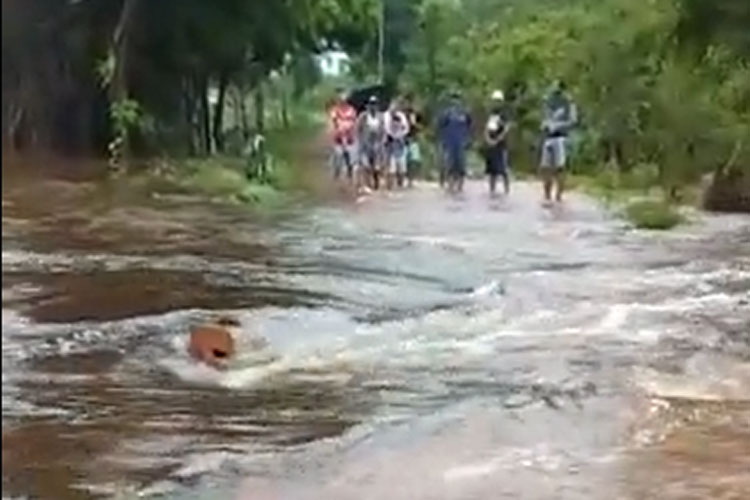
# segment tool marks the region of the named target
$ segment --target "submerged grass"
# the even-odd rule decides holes
[[[662,230],[670,229],[683,222],[683,217],[673,205],[660,200],[648,200],[640,200],[631,202],[625,206],[624,212],[629,221],[636,227],[641,229]]]
[[[655,165],[646,164],[636,166],[625,173],[612,168],[603,168],[595,173],[587,175],[570,175],[568,185],[582,191],[601,200],[610,207],[617,207],[619,212],[636,227],[641,229],[662,230],[670,229],[684,222],[684,216],[680,213],[678,204],[666,200],[665,192],[659,181],[658,169]],[[695,187],[688,186],[680,190],[682,194],[679,203],[692,203],[699,198]]]
[[[300,161],[298,145],[308,140],[318,130],[314,126],[300,126],[287,129],[273,130],[267,134],[267,157],[268,175],[263,179],[248,178],[248,159],[238,155],[218,155],[202,158],[193,158],[181,159],[167,158],[152,162],[147,174],[141,173],[131,176],[129,184],[133,187],[150,193],[192,195],[230,203],[243,204],[259,208],[267,208],[277,206],[288,198],[288,193],[296,189],[295,178],[296,163]]]

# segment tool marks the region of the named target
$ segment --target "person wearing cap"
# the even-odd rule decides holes
[[[570,132],[577,122],[577,112],[575,104],[567,93],[565,84],[561,81],[557,81],[543,103],[543,119],[541,128],[542,134],[542,148],[540,162],[540,174],[542,178],[545,204],[551,202],[552,186],[556,184],[556,193],[555,198],[557,202],[561,202],[564,188],[564,173],[567,162],[567,140]]]
[[[510,187],[508,169],[508,158],[507,135],[511,125],[505,109],[505,98],[502,90],[494,90],[491,95],[491,107],[484,131],[484,151],[486,170],[489,180],[489,191],[493,197],[496,192],[496,183],[499,176],[503,178],[504,191],[507,196]]]
[[[470,115],[461,102],[461,97],[459,91],[452,91],[450,95],[450,102],[440,115],[437,124],[437,135],[443,154],[445,162],[444,173],[447,178],[449,192],[462,192],[463,184],[466,173],[466,150],[470,144],[472,120]]]
[[[359,163],[362,169],[363,182],[370,185],[375,190],[379,189],[381,169],[384,157],[384,151],[386,135],[384,115],[379,109],[377,97],[373,95],[368,100],[365,111],[359,116],[356,126],[356,134],[359,147]]]
[[[332,162],[334,178],[339,179],[341,172],[346,167],[347,178],[351,181],[353,176],[355,157],[355,132],[354,130],[357,118],[357,113],[355,109],[347,100],[346,92],[340,87],[337,91],[336,101],[329,111],[329,118],[333,147]]]

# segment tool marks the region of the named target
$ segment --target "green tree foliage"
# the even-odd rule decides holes
[[[310,55],[332,44],[360,50],[374,24],[372,0],[165,0],[36,0],[32,2],[12,0],[3,1],[3,145],[18,149],[46,149],[104,153],[112,139],[131,144],[140,153],[160,150],[204,153],[223,148],[223,112],[229,100],[244,108],[246,95],[256,88],[256,102],[263,102],[262,84],[274,70],[293,73],[297,85],[309,85],[315,74],[310,67]],[[149,117],[149,127],[125,120],[134,113],[123,113],[137,105],[138,117]],[[250,132],[246,119],[242,119],[244,133]]]
[[[577,151],[575,168],[581,170],[602,169],[606,163],[619,172],[656,167],[659,181],[669,195],[678,196],[680,186],[729,163],[749,166],[747,139],[750,135],[750,77],[750,4],[745,0],[463,0],[423,0],[420,11],[421,28],[410,49],[410,62],[406,67],[408,80],[437,93],[450,86],[460,86],[475,108],[482,109],[491,88],[503,87],[512,99],[517,125],[512,138],[516,166],[535,164],[541,102],[551,82],[559,77],[567,82],[582,117],[574,141]]]

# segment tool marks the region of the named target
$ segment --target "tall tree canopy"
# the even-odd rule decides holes
[[[333,44],[357,50],[371,38],[375,24],[373,0],[166,0],[155,2],[143,0],[3,0],[3,144],[18,149],[49,149],[83,153],[103,150],[121,120],[130,128],[138,118],[149,117],[149,134],[136,134],[135,141],[141,149],[154,144],[207,150],[212,142],[208,108],[209,88],[218,88],[220,114],[227,87],[235,85],[247,90],[297,55],[304,60],[307,55]]]

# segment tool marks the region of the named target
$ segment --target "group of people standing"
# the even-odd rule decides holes
[[[386,111],[381,113],[377,97],[371,97],[361,115],[347,102],[345,94],[341,93],[330,114],[334,146],[333,164],[335,177],[339,178],[345,168],[348,177],[364,189],[379,189],[383,175],[387,187],[411,185],[421,163],[418,135],[421,128],[421,116],[416,111],[410,96],[394,99]],[[539,173],[542,180],[545,203],[551,201],[554,185],[556,201],[561,201],[564,187],[564,175],[568,160],[568,137],[577,122],[576,106],[568,94],[563,82],[556,82],[544,100],[540,132]],[[466,154],[473,142],[474,130],[472,114],[463,103],[460,93],[453,90],[446,106],[439,114],[435,123],[435,134],[441,159],[440,170],[440,183],[453,193],[461,192],[466,174]],[[491,92],[488,114],[482,130],[479,150],[484,160],[491,196],[496,194],[498,180],[502,179],[504,194],[510,191],[510,167],[509,134],[513,126],[512,114],[501,89]]]
[[[358,114],[355,108],[346,100],[346,95],[340,91],[336,101],[329,112],[334,150],[332,158],[334,177],[338,179],[344,174],[361,189],[378,190],[384,183],[387,190],[396,187],[411,186],[421,163],[421,157],[417,135],[421,125],[419,116],[412,104],[411,96],[405,96],[393,100],[386,111],[381,111],[379,99],[375,96],[370,96],[362,113]]]

